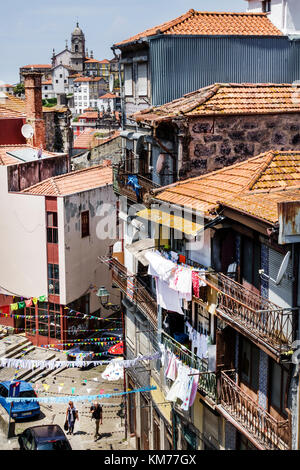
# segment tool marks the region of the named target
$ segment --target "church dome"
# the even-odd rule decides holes
[[[79,26],[79,25],[78,21],[77,24],[72,34],[72,36],[75,35],[83,35],[83,32]]]

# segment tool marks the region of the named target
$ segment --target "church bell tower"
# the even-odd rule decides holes
[[[85,54],[85,38],[84,34],[79,26],[79,25],[78,21],[76,27],[72,33],[71,40],[71,49],[72,55],[71,64],[72,68],[78,72],[83,72],[84,68]]]

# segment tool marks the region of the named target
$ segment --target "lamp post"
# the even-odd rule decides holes
[[[98,290],[97,294],[96,295],[99,299],[102,305],[103,306],[107,305],[109,301],[110,294],[109,293],[105,287],[106,286],[101,286]]]

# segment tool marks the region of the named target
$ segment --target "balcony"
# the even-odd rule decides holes
[[[126,197],[131,201],[135,203],[140,203],[144,202],[144,196],[151,191],[149,190],[160,186],[144,176],[131,172],[126,171],[119,166],[114,166],[113,171],[113,186],[115,193],[121,196]],[[132,186],[127,184],[129,176],[134,176],[139,186],[136,191]]]
[[[112,280],[129,299],[132,303],[136,305],[146,316],[152,324],[153,326],[157,327],[157,304],[152,294],[148,291],[146,286],[135,276],[128,276],[126,268],[115,258],[109,258],[108,263],[112,269]]]
[[[291,427],[288,419],[283,421],[278,421],[271,416],[267,411],[262,408],[236,384],[236,375],[235,371],[223,371],[221,374],[217,409],[236,427],[244,434],[261,450],[288,450],[291,446],[290,442],[291,438]]]
[[[209,272],[206,276],[205,282],[208,286],[217,292],[217,300],[216,313],[221,319],[240,332],[248,337],[256,344],[276,360],[278,360],[281,354],[291,350],[293,339],[293,320],[292,311],[287,309],[283,309],[257,294],[249,290],[240,284],[223,274],[219,273],[215,274]]]
[[[183,363],[194,369],[198,370],[200,374],[199,377],[198,389],[200,393],[206,397],[216,403],[216,374],[212,372],[208,371],[208,365],[206,361],[197,357],[189,350],[164,332],[162,332],[162,341],[166,348],[173,352]]]

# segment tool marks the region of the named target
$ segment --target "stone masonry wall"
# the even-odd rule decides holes
[[[237,116],[206,117],[194,118],[189,123],[189,142],[187,151],[184,157],[184,177],[190,177],[204,174],[247,159],[269,150],[300,150],[300,113],[289,113],[273,115]]]

